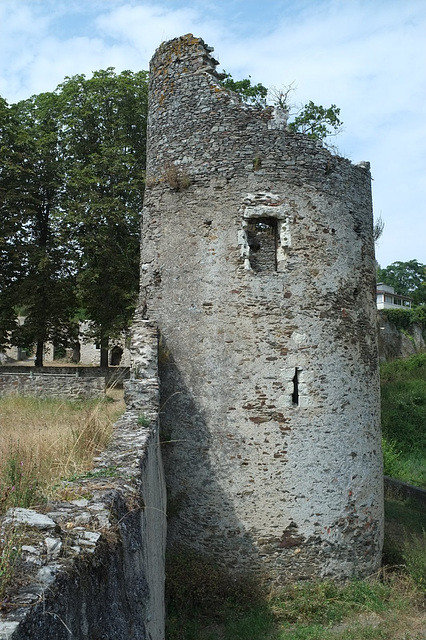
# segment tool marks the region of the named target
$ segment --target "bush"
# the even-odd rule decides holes
[[[422,455],[426,455],[426,427],[425,423],[426,401],[426,354],[418,354],[406,359],[402,359],[384,363],[381,368],[382,422],[383,434],[387,442],[387,447],[393,446],[394,452],[399,451],[403,455],[411,455],[416,452]],[[393,453],[388,450],[389,454]]]
[[[390,477],[394,478],[399,477],[400,470],[401,466],[400,460],[401,454],[397,449],[395,442],[386,440],[385,438],[382,438],[382,445],[384,465],[384,474]]]
[[[422,537],[416,537],[412,536],[405,541],[403,553],[403,558],[408,572],[411,577],[420,590],[426,594],[426,533],[424,530]]]
[[[426,306],[418,306],[410,309],[385,309],[380,312],[382,314],[393,324],[399,329],[409,330],[412,325],[418,325],[422,328],[422,332],[426,330]]]

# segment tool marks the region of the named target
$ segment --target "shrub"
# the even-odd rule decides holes
[[[403,558],[408,572],[411,577],[420,590],[426,594],[426,531],[423,531],[423,536],[411,536],[405,541],[403,553]]]
[[[186,189],[191,185],[191,180],[186,170],[170,162],[165,168],[164,175],[164,180],[169,186],[172,190],[177,191],[181,191]]]
[[[392,441],[389,441],[382,437],[382,445],[384,465],[384,474],[390,477],[394,478],[399,477],[400,467],[400,462],[401,452],[397,450],[396,443]]]
[[[380,311],[387,319],[399,329],[409,330],[412,325],[418,325],[422,328],[422,332],[426,330],[426,306],[418,306],[410,309],[385,309]]]

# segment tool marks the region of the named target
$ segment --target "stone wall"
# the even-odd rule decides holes
[[[380,361],[388,361],[397,358],[406,358],[417,353],[426,351],[426,345],[421,325],[411,325],[408,332],[403,332],[386,316],[386,312],[377,311],[377,320],[378,342]]]
[[[379,386],[375,305],[375,273],[370,174],[368,163],[357,165],[331,154],[313,139],[286,131],[284,113],[248,107],[219,84],[210,48],[190,34],[161,45],[151,61],[150,78],[147,177],[142,228],[141,313],[158,323],[160,332],[161,426],[170,508],[168,535],[170,549],[183,544],[238,572],[256,572],[276,581],[327,575],[342,577],[369,574],[380,565],[383,524],[383,489],[380,432]]]
[[[0,396],[11,395],[26,395],[39,397],[64,398],[70,399],[93,398],[103,397],[105,393],[105,377],[79,377],[71,375],[63,375],[55,373],[49,374],[37,372],[33,372],[27,368],[27,372],[23,373],[4,373],[2,369],[0,372]]]
[[[100,344],[84,336],[90,335],[90,322],[85,321],[80,324],[79,349],[80,358],[79,362],[85,365],[89,365],[98,366],[100,361]],[[127,338],[124,334],[120,337],[111,339],[109,345],[108,361],[110,365],[117,364],[112,361],[113,357],[113,351],[118,348],[122,353],[118,364],[123,367],[128,367],[130,364],[130,352]]]
[[[142,346],[137,340],[132,356],[136,372],[125,391],[127,410],[115,426],[114,435],[109,449],[98,458],[91,477],[63,486],[63,501],[48,504],[42,513],[20,509],[10,510],[0,524],[2,537],[7,527],[14,526],[22,546],[18,583],[3,603],[0,619],[0,640],[82,640],[104,638],[111,640],[164,640],[164,561],[166,517],[165,493],[158,435],[159,390],[156,372],[157,354],[157,333],[147,322],[138,322],[137,327]]]
[[[35,377],[38,375],[63,377],[66,376],[70,378],[102,378],[104,381],[104,388],[114,387],[123,388],[123,382],[129,379],[130,375],[130,367],[94,367],[72,366],[50,366],[38,367],[22,365],[2,365],[0,368],[0,376],[7,374],[12,374],[12,376],[19,374]],[[85,384],[83,381],[82,385],[84,389]],[[74,383],[77,387],[79,383]],[[98,385],[94,384],[95,388]]]

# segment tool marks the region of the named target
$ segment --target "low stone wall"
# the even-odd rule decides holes
[[[64,375],[50,374],[28,371],[24,373],[5,373],[1,370],[0,375],[0,396],[11,395],[28,395],[41,397],[77,399],[86,398],[95,398],[102,397],[105,392],[105,377],[78,377],[70,375]]]
[[[90,638],[107,638],[111,640],[164,640],[164,557],[166,528],[165,493],[158,434],[159,394],[157,372],[157,336],[153,327],[142,321],[138,325],[139,342],[133,351],[134,375],[124,388],[127,410],[115,426],[114,437],[109,449],[100,456],[90,477],[63,487],[63,501],[48,505],[42,514],[27,510],[10,510],[1,524],[2,536],[8,527],[14,526],[22,544],[19,587],[4,601],[0,621],[0,640],[86,640]]]
[[[418,505],[426,508],[426,490],[387,476],[384,476],[384,480],[385,496],[389,498],[393,498],[401,500],[411,500],[417,503]]]
[[[377,316],[378,343],[379,351],[379,357],[381,362],[389,361],[398,358],[406,358],[412,355],[426,351],[426,346],[422,331],[422,327],[417,325],[411,325],[409,333],[401,331],[386,315],[386,312],[378,311]]]
[[[105,378],[107,387],[114,386],[121,388],[123,387],[123,381],[130,379],[130,367],[98,367],[66,366],[62,367],[52,366],[37,367],[25,365],[0,365],[0,375],[7,373],[15,374],[20,373],[28,374],[30,372],[34,374],[49,374],[57,376],[64,375],[81,378],[90,377],[101,377]]]

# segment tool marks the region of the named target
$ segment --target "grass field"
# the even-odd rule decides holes
[[[382,424],[385,474],[426,489],[426,354],[418,354],[407,359],[397,360],[381,364]]]
[[[51,498],[67,499],[66,486],[63,481],[70,480],[89,472],[93,465],[94,456],[104,450],[111,437],[113,425],[125,408],[122,391],[112,390],[103,400],[73,401],[17,396],[0,398],[0,515],[11,507],[38,507]],[[4,531],[0,539],[0,609],[3,600],[15,579],[14,565],[18,561],[21,541],[17,532],[12,529]]]
[[[11,506],[31,507],[45,501],[52,493],[54,487],[63,479],[78,475],[90,469],[95,455],[104,449],[110,438],[113,424],[124,409],[124,403],[121,392],[112,392],[113,397],[107,396],[104,400],[70,401],[17,396],[0,398],[0,513],[4,513]]]

